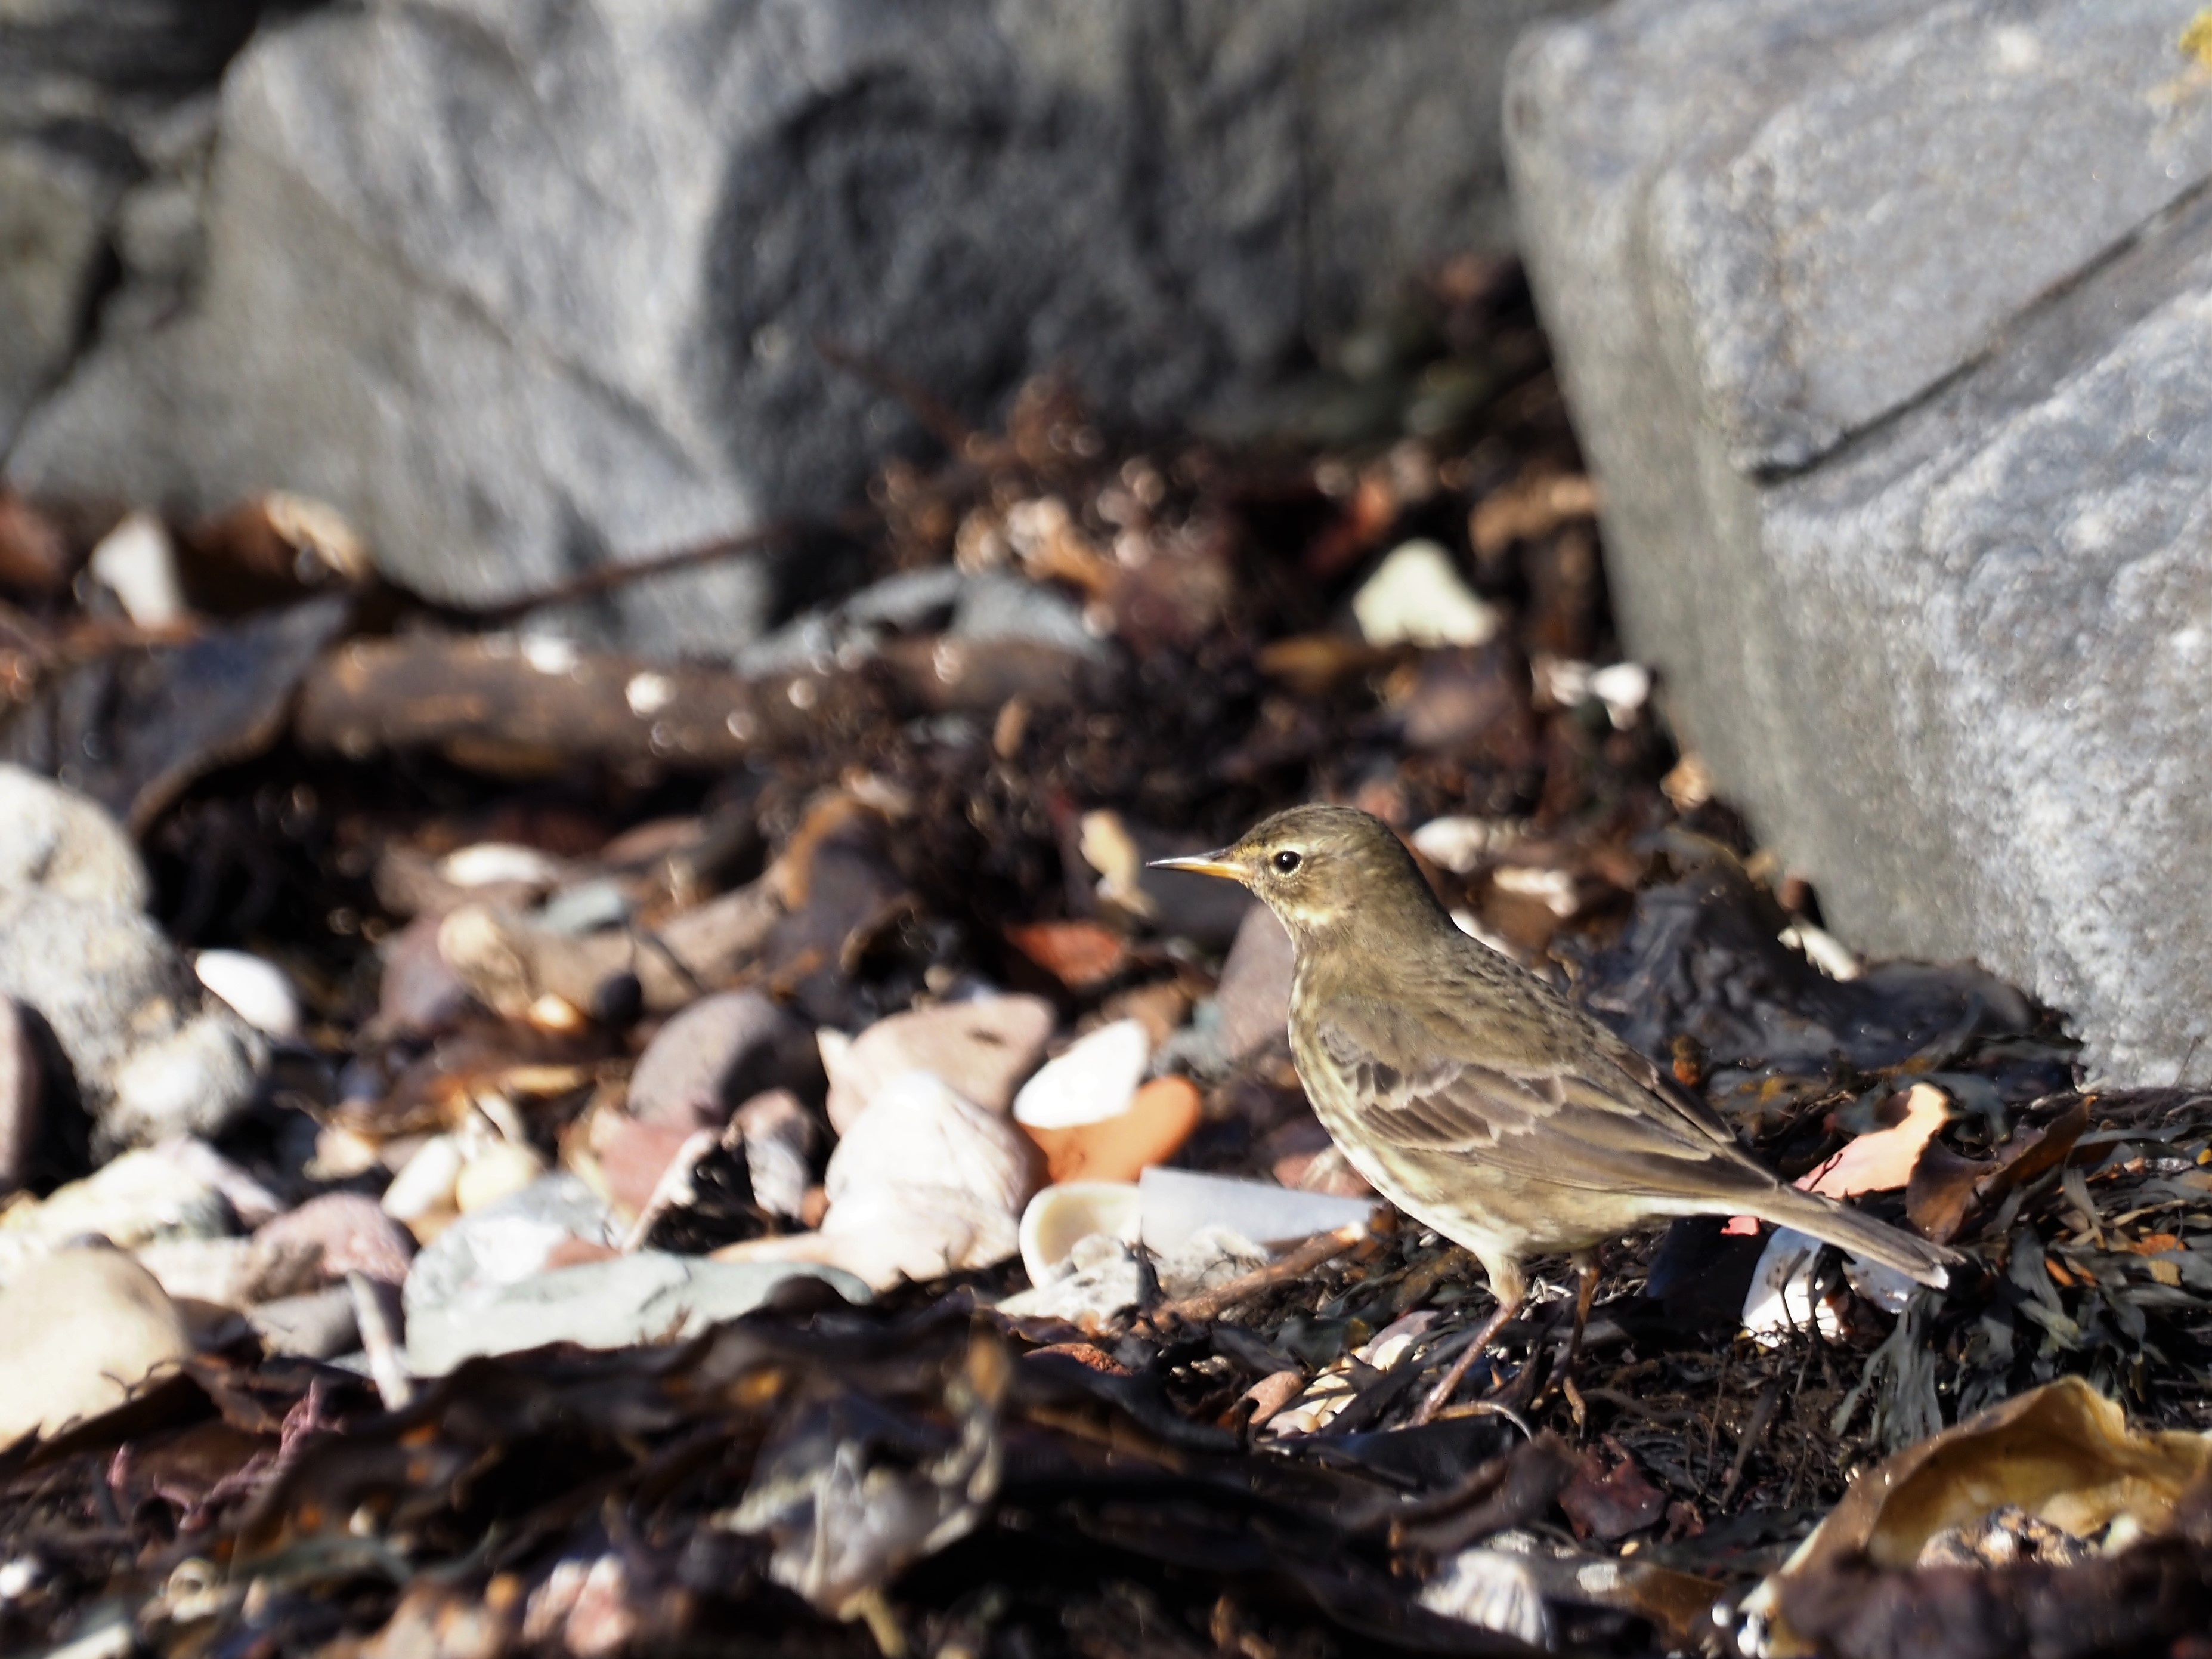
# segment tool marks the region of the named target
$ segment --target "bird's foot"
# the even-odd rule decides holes
[[[1574,1424],[1578,1434],[1587,1430],[1587,1407],[1583,1396],[1571,1375],[1562,1378],[1561,1391],[1569,1406]]]
[[[1428,1392],[1411,1420],[1412,1426],[1423,1426],[1429,1423],[1450,1400],[1475,1361],[1481,1357],[1498,1333],[1518,1310],[1520,1299],[1517,1296],[1509,1302],[1502,1302],[1468,1341],[1442,1379]]]

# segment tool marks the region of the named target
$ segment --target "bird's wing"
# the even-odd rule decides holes
[[[1653,1197],[1718,1197],[1740,1189],[1746,1196],[1771,1190],[1776,1178],[1743,1152],[1709,1109],[1697,1109],[1660,1084],[1647,1061],[1641,1078],[1606,1057],[1578,1070],[1543,1070],[1454,1059],[1408,1059],[1416,1045],[1392,1040],[1391,1021],[1358,1022],[1324,1016],[1316,1029],[1321,1057],[1362,1107],[1363,1127],[1382,1141],[1402,1150],[1460,1152],[1498,1170],[1546,1183]]]

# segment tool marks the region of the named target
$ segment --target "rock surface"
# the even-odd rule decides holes
[[[1255,905],[1246,912],[1224,963],[1216,994],[1221,1046],[1230,1060],[1241,1060],[1273,1044],[1285,1047],[1296,957],[1290,935],[1279,919],[1265,905]]]
[[[264,1040],[221,1003],[204,996],[191,964],[141,911],[151,887],[135,843],[94,802],[16,765],[0,765],[0,994],[37,1011],[68,1061],[80,1098],[98,1121],[100,1138],[108,1150],[179,1134],[212,1134],[227,1125],[252,1098],[267,1058]]]
[[[33,0],[0,7],[0,441],[3,450],[29,406],[65,371],[78,351],[112,259],[142,281],[139,315],[151,315],[196,259],[198,151],[213,121],[205,93],[253,27],[264,0]]]
[[[686,1131],[723,1126],[740,1103],[774,1088],[821,1099],[823,1073],[812,1030],[757,991],[736,991],[701,997],[668,1022],[648,1043],[632,1075],[628,1097],[630,1113],[643,1122]]]
[[[91,800],[17,765],[0,763],[0,888],[31,887],[77,901],[109,904],[134,911],[144,907],[150,892],[149,879],[135,843],[111,815]]]
[[[1613,587],[1632,650],[1663,666],[1682,729],[1767,839],[1818,884],[1826,918],[1855,945],[1882,954],[1976,958],[2077,1015],[2098,1064],[2169,1076],[2212,1029],[2212,759],[2202,741],[2212,601],[2203,522],[2212,501],[2212,224],[2199,186],[2212,174],[2212,84],[2176,50],[2189,3],[2058,0],[2014,9],[1878,0],[1629,4],[1535,34],[1515,59],[1507,134],[1530,271],[1602,495]]]
[[[37,1009],[53,1029],[107,1148],[148,1144],[173,1133],[213,1134],[226,1126],[251,1101],[267,1057],[263,1039],[227,1009],[204,1000],[189,964],[146,917],[112,905],[79,902],[39,890],[0,888],[0,991]]]
[[[503,601],[591,564],[687,545],[849,497],[872,455],[912,431],[898,406],[814,351],[817,336],[881,361],[974,415],[1033,371],[1063,363],[1115,415],[1181,417],[1216,393],[1261,379],[1442,254],[1506,240],[1496,112],[1506,46],[1522,23],[1577,0],[1122,5],[704,0],[641,10],[605,3],[374,0],[266,27],[230,68],[207,191],[205,274],[184,313],[156,330],[126,285],[104,340],[27,421],[7,472],[21,486],[213,508],[255,488],[292,487],[340,507],[398,579],[447,601]],[[803,596],[812,560],[765,553],[628,590],[574,625],[612,631],[644,647],[726,654]]]

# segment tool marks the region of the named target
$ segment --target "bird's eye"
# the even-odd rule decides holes
[[[1285,849],[1276,853],[1272,859],[1273,865],[1278,872],[1286,875],[1295,872],[1302,864],[1302,857],[1297,851]]]

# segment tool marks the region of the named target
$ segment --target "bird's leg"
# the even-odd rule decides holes
[[[1586,1406],[1577,1386],[1574,1375],[1600,1275],[1599,1261],[1595,1250],[1577,1252],[1573,1258],[1579,1280],[1573,1326],[1561,1381],[1561,1391],[1568,1401],[1577,1430],[1586,1426]]]
[[[1425,1398],[1411,1420],[1413,1426],[1425,1425],[1449,1401],[1472,1366],[1510,1319],[1517,1313],[1526,1296],[1526,1280],[1516,1266],[1486,1264],[1493,1291],[1498,1298],[1497,1308],[1466,1345],[1446,1373]]]

